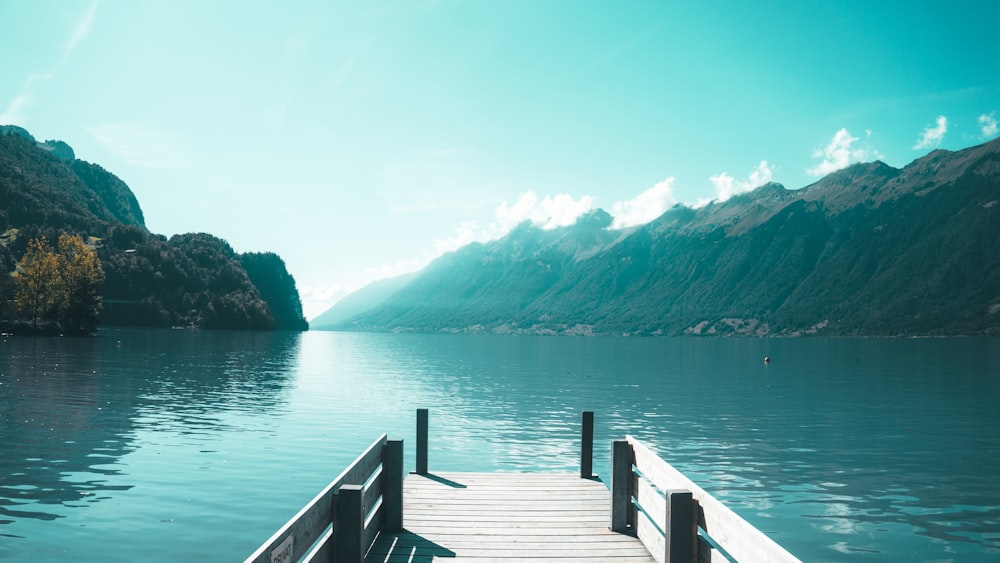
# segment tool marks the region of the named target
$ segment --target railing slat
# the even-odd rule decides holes
[[[333,531],[331,525],[319,540],[317,547],[312,553],[310,553],[308,558],[302,560],[302,563],[328,563],[333,560]]]
[[[248,558],[244,563],[270,563],[271,552],[291,535],[293,539],[293,561],[297,561],[304,556],[325,531],[330,524],[334,507],[334,494],[342,485],[364,483],[381,461],[382,449],[388,437],[384,434],[374,442],[347,468],[294,516],[290,519]]]
[[[697,563],[729,563],[729,560],[719,551],[715,549],[703,538],[699,536],[698,539]]]
[[[656,528],[647,516],[640,512],[637,517],[636,530],[636,535],[657,562],[658,563],[665,563],[664,556],[666,549],[666,541],[664,536],[659,529]]]
[[[373,505],[374,512],[371,518],[365,525],[363,539],[363,544],[365,553],[372,544],[376,539],[378,534],[383,527],[385,511],[385,505],[384,502]]]
[[[256,563],[271,563],[271,552],[289,536],[293,537],[293,545],[292,560],[295,561],[302,557],[315,542],[329,524],[332,505],[333,489],[323,491],[286,524],[246,561]]]
[[[691,492],[694,499],[699,502],[704,514],[704,529],[716,542],[738,561],[771,562],[796,562],[800,561],[765,534],[753,526],[662,459],[633,437],[627,435],[626,440],[634,453],[636,467],[658,488],[665,491],[672,489],[685,489]]]
[[[666,506],[664,496],[655,490],[651,484],[644,478],[637,479],[637,487],[635,493],[635,497],[636,501],[648,515],[653,522],[662,530],[666,530]]]
[[[373,479],[369,482],[364,490],[364,510],[365,514],[370,514],[373,506],[380,501],[380,498],[383,493],[383,481],[382,477],[383,469],[378,469],[375,474]]]

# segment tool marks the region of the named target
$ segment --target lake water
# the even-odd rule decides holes
[[[578,471],[580,412],[595,410],[595,471],[607,478],[611,440],[633,434],[796,555],[808,561],[1000,561],[1000,339],[863,340],[618,338],[102,330],[97,337],[80,339],[11,337],[0,341],[0,561],[241,561],[383,432],[405,440],[407,470],[414,468],[414,410],[430,407],[430,470]]]

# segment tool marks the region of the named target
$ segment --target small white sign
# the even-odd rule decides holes
[[[293,535],[288,535],[271,553],[270,563],[292,563],[293,559],[293,547],[294,539]]]

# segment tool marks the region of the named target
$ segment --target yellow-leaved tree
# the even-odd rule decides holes
[[[59,272],[59,262],[58,258],[44,237],[40,239],[28,240],[27,249],[15,272],[16,289],[15,298],[19,314],[31,319],[33,329],[37,327],[38,321],[53,318],[64,298],[60,293]]]
[[[101,289],[104,279],[104,272],[96,253],[84,244],[80,236],[63,233],[59,238],[57,251],[53,250],[45,238],[29,240],[26,252],[15,271],[16,290],[15,299],[20,314],[31,319],[32,327],[37,328],[39,321],[55,321],[63,331],[75,334],[89,334],[96,329],[101,307]]]

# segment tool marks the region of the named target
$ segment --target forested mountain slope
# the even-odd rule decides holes
[[[0,319],[15,319],[11,274],[31,239],[43,236],[54,242],[61,231],[84,236],[96,250],[105,271],[103,323],[123,325],[303,330],[307,329],[295,283],[280,257],[272,253],[236,254],[227,242],[207,234],[184,234],[168,238],[148,232],[136,196],[122,180],[95,164],[76,159],[71,147],[61,141],[37,142],[25,129],[13,126],[0,126]]]
[[[623,231],[608,230],[609,220],[599,212],[583,218],[574,226],[545,231],[526,223],[498,241],[469,245],[432,263],[403,288],[371,308],[330,327],[343,330],[499,332],[667,335],[956,335],[1000,333],[1000,139],[957,152],[936,150],[899,170],[880,162],[855,165],[831,174],[808,187],[792,191],[774,183],[698,210],[678,205],[647,225]]]

